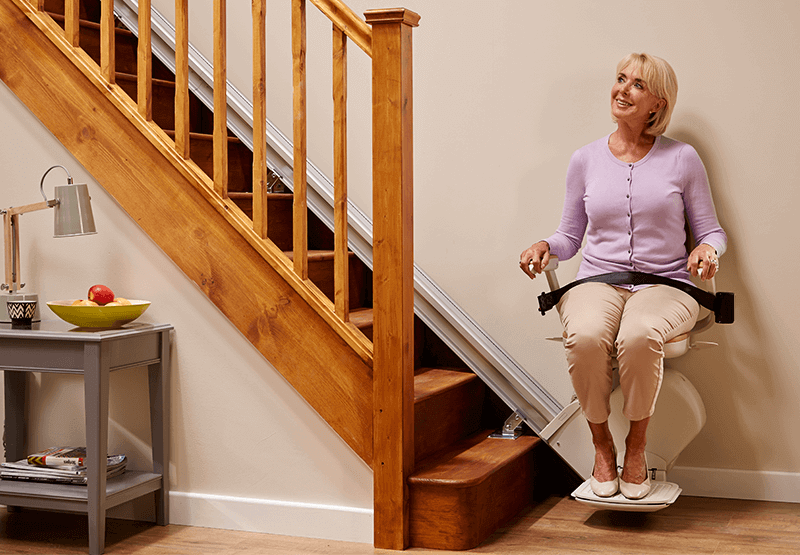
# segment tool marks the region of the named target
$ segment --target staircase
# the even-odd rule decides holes
[[[524,434],[515,440],[490,438],[488,434],[499,429],[511,412],[419,318],[414,319],[414,468],[407,481],[408,509],[408,546],[460,550],[474,548],[523,508],[549,492],[555,458],[538,438]],[[337,400],[372,395],[371,374],[363,355],[352,352],[343,364],[359,366],[349,394],[330,389],[338,377],[320,379],[315,385],[305,387],[302,369],[288,379],[368,464],[374,464],[371,446],[372,424],[369,415],[355,420],[361,425],[340,424],[340,413],[351,409],[331,406]],[[229,131],[227,197],[239,209],[215,207],[227,219],[253,219],[253,152]],[[334,257],[334,233],[308,210],[308,278],[323,296],[335,302]],[[359,331],[367,345],[373,338],[373,272],[350,251],[348,255],[350,325]],[[190,99],[190,160],[207,175],[214,176],[213,113],[193,95]],[[279,186],[268,194],[268,238],[287,258],[289,267],[293,258],[293,195]],[[175,77],[156,57],[152,57],[152,119],[170,139],[175,136]],[[137,37],[118,23],[114,29],[116,49],[115,82],[135,102],[137,98]],[[80,2],[80,47],[98,66],[101,62],[101,5],[99,0]],[[233,293],[215,282],[236,269],[227,267],[235,262],[213,261],[199,271],[186,260],[175,260],[227,314],[223,297]],[[280,358],[278,344],[265,343],[258,327],[268,325],[258,311],[271,312],[269,318],[281,319],[281,311],[265,307],[252,309],[253,322],[234,322],[268,359]],[[40,32],[20,14],[19,6],[26,0],[0,0],[0,16],[6,34]],[[18,78],[20,71],[37,72],[36,64],[25,68],[0,68],[0,76],[23,101],[33,96],[23,94],[27,79]],[[59,27],[65,27],[65,0],[44,0],[43,9]],[[146,192],[139,199],[119,201],[137,222],[151,206]],[[282,287],[283,274],[254,264],[249,271],[272,287]],[[304,360],[274,361],[277,368],[302,365]],[[293,307],[302,303],[289,292],[278,295]],[[304,323],[313,321],[306,313],[293,317]],[[0,43],[0,58],[6,58],[7,41]],[[320,325],[301,325],[311,335]],[[39,116],[40,107],[30,100],[31,110]],[[137,159],[129,159],[124,164],[139,164]],[[181,256],[164,249],[173,259]],[[350,348],[340,340],[338,348]],[[331,360],[344,358],[334,353]],[[62,139],[69,149],[71,141]]]

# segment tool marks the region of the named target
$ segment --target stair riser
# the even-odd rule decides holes
[[[477,379],[440,394],[415,403],[415,460],[418,462],[477,431],[481,424],[482,407],[485,393],[485,385]]]
[[[481,484],[468,487],[458,487],[410,485],[410,523],[411,545],[431,549],[463,550],[472,549],[484,541],[499,527],[515,516],[526,506],[534,501],[535,464],[536,449],[495,471]]]

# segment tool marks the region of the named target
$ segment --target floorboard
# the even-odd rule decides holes
[[[438,555],[473,553],[489,555],[555,554],[566,555],[590,554],[621,555],[643,554],[776,555],[800,554],[800,504],[682,497],[671,507],[655,513],[623,513],[594,510],[569,498],[552,496],[539,505],[529,508],[477,548],[462,553],[411,548],[408,553]],[[335,555],[390,554],[395,552],[373,549],[371,545],[176,525],[161,527],[148,523],[108,519],[106,554],[169,555],[312,555],[316,554]],[[0,553],[9,555],[24,554],[72,555],[88,552],[86,516],[33,511],[10,513],[0,508]]]

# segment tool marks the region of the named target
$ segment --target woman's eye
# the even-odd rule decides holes
[[[640,89],[643,89],[644,88],[642,84],[640,83],[636,83],[634,86]]]

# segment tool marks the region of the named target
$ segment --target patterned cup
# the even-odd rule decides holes
[[[13,325],[31,325],[34,314],[36,310],[37,302],[28,300],[26,301],[8,301],[7,304],[8,314]]]

